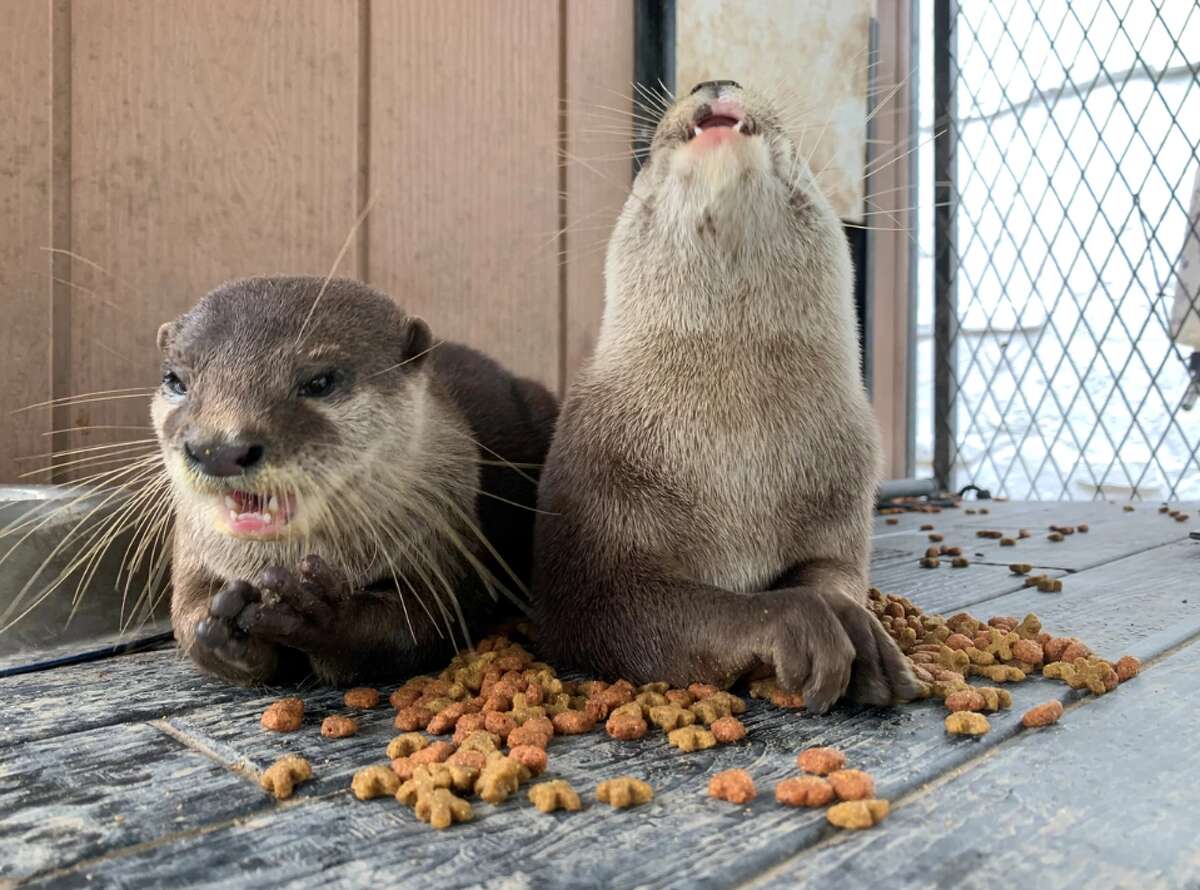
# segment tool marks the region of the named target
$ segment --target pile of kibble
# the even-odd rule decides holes
[[[693,752],[743,740],[748,731],[737,717],[747,709],[743,698],[702,683],[674,689],[667,684],[565,680],[508,636],[495,636],[456,656],[440,675],[413,677],[389,696],[398,735],[386,745],[387,761],[356,771],[350,787],[360,801],[390,795],[436,829],[472,819],[471,796],[496,805],[516,796],[525,785],[529,802],[541,812],[582,809],[580,794],[564,780],[534,782],[548,767],[548,749],[554,736],[585,734],[600,726],[615,739],[637,741],[655,729],[682,752]],[[990,729],[985,713],[1012,706],[1010,694],[999,686],[971,686],[967,677],[981,676],[996,684],[1019,682],[1040,668],[1045,675],[1101,695],[1138,672],[1138,661],[1128,656],[1113,664],[1097,657],[1081,641],[1045,634],[1036,616],[993,618],[984,623],[963,612],[948,618],[925,614],[907,599],[871,589],[868,604],[907,655],[927,697],[941,698],[951,713],[945,720],[948,733],[978,735]],[[888,802],[875,798],[874,782],[866,772],[845,768],[845,755],[831,747],[802,751],[797,762],[804,775],[784,779],[774,789],[777,803],[790,806],[828,807],[827,818],[835,826],[851,829],[869,828],[887,816]],[[620,808],[646,803],[654,797],[652,787],[637,778],[626,776],[599,783],[594,793],[598,801]],[[280,799],[288,797],[296,784],[311,778],[311,766],[302,758],[288,755],[264,772],[261,786]],[[728,770],[712,776],[708,794],[717,799],[744,805],[758,794],[745,770]],[[264,729],[289,733],[302,727],[304,707],[301,699],[284,699],[269,706],[260,719]],[[750,684],[750,695],[782,708],[803,708],[803,698],[768,679]],[[359,725],[352,715],[326,717],[321,735],[334,738],[356,734]],[[1055,700],[1032,709],[1022,720],[1026,726],[1043,726],[1058,720],[1062,706]],[[371,709],[382,703],[379,691],[360,687],[344,694],[347,709]]]

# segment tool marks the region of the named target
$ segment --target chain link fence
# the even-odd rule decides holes
[[[936,205],[920,236],[918,347],[925,359],[917,458],[948,488],[970,483],[1016,498],[1136,497],[1164,500],[1200,498],[1200,408],[1192,409],[1200,376],[1200,120],[1200,2],[1196,0],[932,0],[924,5],[922,82],[928,135],[922,155],[923,206]]]

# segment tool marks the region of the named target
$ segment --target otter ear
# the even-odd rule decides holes
[[[165,353],[173,341],[177,328],[177,322],[172,321],[162,324],[159,328],[157,334],[157,345],[160,351]]]
[[[405,344],[404,351],[404,362],[411,365],[415,368],[424,362],[432,346],[432,335],[428,324],[421,318],[417,316],[409,316],[406,320],[405,330],[403,336]]]

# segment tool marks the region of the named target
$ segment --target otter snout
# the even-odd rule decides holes
[[[211,441],[186,441],[183,446],[184,453],[190,463],[206,475],[217,477],[228,477],[241,475],[249,471],[261,463],[265,453],[265,447],[259,442],[240,442],[228,443]]]

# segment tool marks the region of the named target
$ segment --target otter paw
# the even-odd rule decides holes
[[[241,607],[231,619],[241,634],[307,652],[317,652],[329,640],[329,626],[336,622],[340,604],[344,601],[345,585],[314,555],[303,559],[295,572],[281,566],[269,567],[261,572],[254,586],[241,582],[237,592],[254,591],[242,598]],[[240,605],[228,586],[213,599],[213,607],[226,615]],[[222,598],[223,594],[231,599],[227,604]]]

